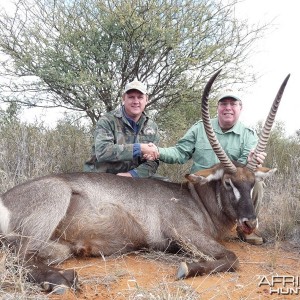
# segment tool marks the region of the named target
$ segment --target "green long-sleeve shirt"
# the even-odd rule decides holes
[[[219,161],[210,144],[207,138],[202,120],[194,124],[178,142],[174,147],[163,148],[159,147],[160,160],[166,163],[173,164],[177,163],[182,165],[190,159],[194,160],[191,169],[191,173],[194,173],[200,170],[209,168],[219,162]],[[256,147],[258,140],[257,134],[251,129],[247,127],[240,122],[238,122],[229,130],[223,133],[218,123],[218,118],[211,119],[213,129],[214,129],[216,136],[222,147],[230,159],[245,164],[250,150]]]

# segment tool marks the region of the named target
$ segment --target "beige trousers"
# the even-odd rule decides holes
[[[263,181],[258,181],[260,182],[256,182],[253,188],[252,193],[252,198],[254,206],[255,212],[257,216],[258,217],[261,206],[262,201],[263,197],[265,184]]]

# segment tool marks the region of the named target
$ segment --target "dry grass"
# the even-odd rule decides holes
[[[18,264],[18,258],[11,252],[6,248],[2,246],[0,253],[0,299],[5,300],[13,299],[14,300],[21,300],[36,299],[38,300],[47,299],[46,295],[42,294],[40,288],[36,285],[29,283],[26,279],[26,271],[23,267]]]
[[[259,217],[260,221],[260,229],[266,239],[271,242],[282,241],[287,240],[300,248],[300,178],[289,177],[279,174],[267,181],[267,185]],[[298,171],[299,176],[300,176],[300,172]]]
[[[72,124],[66,122],[59,123],[55,129],[50,129],[40,124],[31,125],[21,124],[17,122],[12,124],[0,124],[0,192],[3,192],[15,185],[23,182],[29,179],[53,173],[64,172],[82,171],[84,163],[90,157],[91,141],[91,135],[89,130],[80,125]]]

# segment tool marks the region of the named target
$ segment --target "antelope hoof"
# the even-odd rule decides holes
[[[188,267],[186,263],[185,262],[181,262],[180,266],[179,266],[177,274],[177,278],[178,280],[183,279],[187,277],[189,270],[188,272]]]
[[[54,288],[52,292],[52,294],[62,295],[66,293],[69,289],[67,286],[58,286]]]
[[[70,288],[68,286],[64,285],[54,285],[48,282],[43,282],[41,285],[42,289],[46,291],[47,292],[51,292],[52,294],[61,295],[65,294]]]

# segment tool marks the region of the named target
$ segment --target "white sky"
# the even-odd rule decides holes
[[[300,20],[297,0],[244,0],[236,6],[236,12],[244,19],[248,19],[250,23],[258,22],[261,23],[269,21],[275,18],[274,22],[274,27],[257,45],[256,53],[249,62],[253,67],[253,71],[261,75],[256,84],[244,91],[241,95],[243,98],[243,111],[241,116],[241,120],[248,125],[255,126],[258,121],[264,121],[267,115],[278,90],[282,82],[287,75],[292,74],[287,85],[275,120],[284,122],[287,134],[294,134],[297,129],[300,129],[300,98],[298,89],[300,86],[300,65],[299,61],[300,51],[300,40],[299,36]],[[37,118],[43,120],[50,125],[57,118],[63,117],[56,111],[44,111],[40,114],[40,109]],[[30,109],[28,113],[24,113],[25,120],[33,117],[35,111]],[[5,6],[10,2],[1,0],[0,7]]]
[[[258,53],[250,61],[254,68],[253,69],[261,75],[256,84],[245,92],[243,99],[244,106],[241,120],[250,125],[254,125],[260,120],[264,121],[267,115],[278,90],[282,82],[289,73],[291,75],[282,98],[280,106],[275,120],[284,122],[287,134],[293,134],[298,129],[300,129],[300,94],[298,88],[300,88],[300,65],[299,61],[300,53],[300,38],[299,34],[300,20],[298,6],[298,1],[292,0],[245,0],[236,7],[241,10],[241,15],[253,22],[259,22],[276,18],[274,22],[274,29],[258,43]]]

